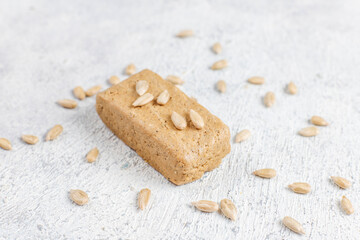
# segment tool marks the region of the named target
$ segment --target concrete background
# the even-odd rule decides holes
[[[8,138],[13,144],[13,151],[0,151],[0,236],[5,239],[275,239],[359,239],[360,233],[360,147],[360,4],[358,0],[236,1],[89,1],[1,0],[0,6],[0,137]],[[249,140],[240,144],[232,144],[232,150],[218,169],[206,174],[201,180],[179,187],[172,185],[111,133],[98,118],[94,108],[95,97],[81,101],[77,109],[69,110],[59,107],[55,102],[60,99],[73,97],[71,91],[77,84],[87,88],[97,84],[109,87],[107,80],[110,75],[117,75],[124,80],[123,70],[131,61],[140,69],[149,68],[164,77],[169,74],[180,75],[186,82],[181,88],[229,125],[232,135],[245,128],[250,129],[253,134]],[[218,213],[209,214],[199,212],[189,205],[191,201],[203,199],[218,201],[224,198],[231,198],[239,209],[238,220],[233,223]],[[320,134],[313,138],[303,138],[296,134],[298,130],[309,125],[308,120],[312,115],[320,115],[330,122],[330,126],[320,129]],[[139,189],[149,187],[153,194],[148,210],[141,212],[136,208],[136,197]],[[300,236],[286,229],[280,222],[285,215],[292,216],[304,225],[306,236]],[[68,190],[80,188],[89,194],[90,202],[85,206],[77,206],[68,199]],[[302,180],[311,184],[312,192],[307,195],[299,195],[287,190],[287,184]],[[278,170],[277,178],[269,180],[254,177],[251,172],[266,166]],[[54,124],[63,124],[64,133],[54,142],[44,142],[44,135]],[[328,179],[332,174],[349,178],[354,184],[349,190],[341,190]],[[342,195],[346,195],[353,203],[356,212],[350,216],[345,215],[338,205]],[[273,91],[277,98],[274,107],[267,109],[262,104],[262,96],[268,91]],[[99,147],[100,155],[96,164],[87,164],[85,154],[95,146]],[[21,134],[35,134],[42,140],[35,146],[26,145],[20,140]],[[212,62],[226,58],[230,67],[221,71],[210,71]],[[256,86],[247,84],[246,79],[254,75],[264,76],[267,84]],[[186,39],[178,39],[173,36],[182,29],[194,29],[196,36]],[[289,81],[295,82],[299,89],[299,95],[292,96],[285,93],[284,88]],[[228,92],[220,95],[215,89],[215,84],[221,78],[228,83]],[[210,51],[211,45],[218,41],[223,45],[224,52],[217,56]]]

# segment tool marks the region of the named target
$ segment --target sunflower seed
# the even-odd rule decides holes
[[[236,207],[232,201],[228,199],[222,199],[220,203],[220,207],[222,212],[225,216],[233,221],[235,221],[237,216],[237,211]]]
[[[351,186],[351,182],[348,180],[344,178],[337,176],[331,176],[331,178],[335,184],[341,188],[346,189],[350,187]]]
[[[169,100],[170,96],[168,91],[166,90],[165,90],[161,93],[160,94],[157,99],[157,103],[160,105],[165,105]]]
[[[148,82],[144,80],[141,80],[137,82],[136,85],[136,91],[141,97],[144,93],[145,94],[149,87],[149,83]]]
[[[293,95],[297,93],[297,89],[296,85],[292,82],[290,82],[287,86],[287,91],[288,93]]]
[[[222,47],[220,43],[218,42],[216,42],[212,47],[213,52],[216,54],[220,54],[222,51]]]
[[[101,89],[102,88],[101,85],[98,85],[94,86],[88,89],[85,93],[87,97],[90,97],[98,93]]]
[[[227,60],[223,59],[225,60],[221,60],[214,63],[211,68],[213,70],[220,70],[227,67],[228,63],[227,64]]]
[[[293,192],[301,194],[305,194],[310,192],[311,191],[311,187],[308,183],[302,182],[296,182],[287,186],[293,191]]]
[[[62,99],[64,100],[60,100],[59,99],[58,104],[65,108],[69,109],[73,109],[77,107],[77,102],[75,100],[67,99]]]
[[[190,118],[192,122],[197,129],[202,129],[204,126],[204,122],[202,117],[195,111],[191,109],[190,108],[189,116],[190,114]]]
[[[251,136],[251,132],[249,130],[245,129],[241,131],[236,135],[235,140],[235,142],[238,143],[246,140]]]
[[[267,92],[265,95],[264,99],[264,103],[266,107],[270,107],[274,105],[275,101],[275,94],[272,92]]]
[[[39,140],[37,136],[29,135],[22,135],[22,140],[26,143],[32,145],[36,144]]]
[[[153,95],[149,93],[145,93],[145,94],[139,97],[133,102],[132,106],[135,107],[142,106],[150,102],[154,99]]]
[[[350,200],[344,196],[343,196],[340,203],[342,208],[345,212],[346,214],[350,215],[354,213],[354,209],[352,204]]]
[[[299,131],[299,135],[306,137],[310,137],[315,136],[319,134],[319,130],[315,127],[313,126],[308,127],[304,128]]]
[[[300,234],[305,234],[305,231],[302,225],[297,221],[291,217],[287,216],[283,218],[283,221],[282,221],[285,226],[294,232]]]
[[[254,76],[254,77],[249,78],[247,81],[252,84],[259,85],[261,85],[265,83],[265,79],[262,77],[258,76]]]
[[[138,207],[142,210],[143,210],[147,207],[151,194],[151,190],[147,188],[146,188],[144,189],[143,189],[139,192],[138,197]]]
[[[136,72],[136,68],[134,64],[130,63],[132,64],[130,64],[126,67],[125,72],[127,75],[132,75]]]
[[[182,130],[186,128],[187,124],[187,123],[184,117],[183,117],[176,112],[174,112],[176,111],[172,112],[171,119],[174,125],[177,129]]]
[[[91,149],[88,153],[86,157],[86,158],[89,163],[91,163],[95,162],[98,156],[99,152],[98,148],[94,147],[96,148]]]
[[[70,192],[70,199],[78,205],[84,205],[88,203],[89,199],[87,193],[81,190],[77,189],[75,190],[71,189]]]
[[[109,83],[112,85],[115,85],[120,83],[120,81],[119,77],[118,77],[114,75],[115,76],[111,76],[109,79]]]
[[[194,35],[194,34],[193,30],[183,30],[179,32],[176,36],[180,38],[184,38],[189,37]]]
[[[259,169],[261,170],[257,170],[253,172],[254,175],[264,178],[272,178],[276,176],[276,170],[272,169]]]
[[[81,100],[85,99],[86,95],[84,89],[80,86],[78,86],[74,88],[73,91],[74,96],[80,100]]]
[[[11,150],[12,148],[12,146],[9,140],[5,138],[0,138],[0,148],[1,148],[5,150]]]
[[[312,124],[319,126],[328,126],[328,122],[321,117],[319,116],[312,116],[311,120],[310,120]]]
[[[224,80],[220,80],[219,82],[218,80],[216,87],[217,85],[217,90],[218,88],[219,92],[223,93],[226,92],[226,87],[227,89],[226,82]]]
[[[55,125],[54,127],[49,130],[46,136],[46,141],[50,141],[55,139],[56,138],[62,133],[63,129],[64,128],[60,125]]]
[[[166,78],[166,80],[170,82],[175,85],[180,85],[184,83],[184,81],[180,78],[176,76],[172,75],[168,75]]]
[[[193,207],[194,206],[201,211],[211,213],[217,211],[218,211],[219,208],[218,203],[212,201],[206,200],[199,200],[201,201],[193,202],[192,203]]]

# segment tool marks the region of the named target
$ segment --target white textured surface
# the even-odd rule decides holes
[[[7,239],[256,239],[359,239],[360,233],[360,136],[360,6],[357,0],[287,1],[90,1],[23,1],[1,0],[0,6],[0,136],[12,140],[14,150],[7,152],[0,149],[0,236]],[[76,110],[63,109],[55,104],[57,99],[72,98],[71,89],[79,84],[85,88],[98,84],[108,87],[106,79],[115,73],[123,79],[122,70],[131,61],[140,69],[149,68],[163,76],[170,74],[180,75],[187,81],[182,88],[230,126],[232,135],[243,128],[249,128],[253,134],[249,140],[240,144],[232,144],[232,150],[218,169],[206,174],[201,180],[184,186],[173,186],[112,134],[99,119],[94,108],[95,97],[81,101]],[[208,214],[197,211],[189,205],[190,201],[205,199],[219,201],[223,198],[232,198],[239,210],[238,221],[231,222],[218,213]],[[295,133],[308,124],[307,120],[314,114],[321,115],[332,124],[314,138],[302,138]],[[149,210],[140,213],[136,207],[137,191],[144,187],[151,188],[153,195]],[[284,228],[280,221],[287,214],[304,224],[307,234],[301,237]],[[82,207],[74,205],[67,196],[70,188],[79,188],[89,193],[90,203]],[[312,185],[313,191],[307,195],[298,195],[289,191],[286,186],[295,181],[306,181]],[[250,172],[263,167],[277,168],[278,176],[270,181],[254,177]],[[48,129],[59,122],[64,126],[64,133],[54,142],[44,142],[43,138]],[[341,190],[329,181],[330,175],[340,175],[352,180],[353,186],[348,190]],[[343,193],[354,203],[355,213],[350,216],[345,215],[338,206]],[[267,109],[262,105],[261,98],[267,90],[275,92],[277,100],[273,108]],[[96,145],[102,153],[95,164],[86,163],[84,154]],[[41,137],[41,142],[34,146],[25,145],[20,139],[21,134],[34,134]],[[229,66],[226,70],[214,72],[208,68],[213,62],[223,58],[229,59]],[[267,83],[262,86],[248,85],[245,80],[252,75],[266,76]],[[173,37],[180,29],[195,29],[196,37],[181,40]],[[283,92],[288,81],[293,81],[299,86],[299,94],[293,97]],[[222,78],[228,83],[228,93],[221,95],[215,89],[215,83]],[[224,52],[218,57],[208,49],[217,40],[224,46]]]

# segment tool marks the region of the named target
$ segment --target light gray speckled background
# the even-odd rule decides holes
[[[212,1],[89,1],[1,0],[0,6],[0,136],[12,140],[14,150],[7,152],[0,149],[0,236],[7,239],[277,239],[359,239],[360,233],[360,29],[360,2],[356,0],[336,0]],[[180,75],[186,82],[182,88],[230,126],[232,135],[246,127],[254,133],[249,140],[240,144],[232,144],[232,150],[218,169],[206,174],[201,180],[178,188],[171,184],[113,135],[100,121],[94,109],[95,98],[91,98],[81,102],[76,110],[66,110],[54,104],[58,99],[72,98],[71,89],[79,84],[85,88],[98,84],[108,87],[107,78],[115,73],[124,79],[123,68],[132,61],[140,69],[149,68],[163,76],[170,74]],[[223,198],[231,198],[239,209],[238,220],[232,223],[219,214],[208,214],[197,211],[188,204],[193,200],[206,199],[219,201]],[[295,133],[308,124],[308,119],[315,114],[321,115],[332,124],[314,138],[302,138]],[[154,194],[148,210],[141,212],[136,209],[136,194],[142,187],[149,187]],[[305,236],[299,236],[284,228],[279,221],[286,215],[292,216],[303,224],[307,232]],[[74,205],[67,196],[70,188],[79,188],[87,191],[91,199],[88,205],[81,207]],[[296,195],[285,187],[295,181],[306,181],[312,185],[313,191],[307,195]],[[55,142],[44,142],[43,137],[47,130],[58,122],[64,126],[64,132]],[[277,168],[278,176],[270,181],[254,177],[250,172],[263,167]],[[340,175],[352,180],[353,186],[348,190],[341,190],[329,181],[330,175]],[[349,217],[339,209],[339,200],[344,193],[353,202],[356,212]],[[93,164],[85,163],[84,154],[95,145],[102,151],[97,162]],[[277,100],[273,108],[267,109],[262,105],[261,98],[267,90],[275,92]],[[41,136],[41,142],[33,147],[21,143],[20,136],[27,133]],[[213,72],[208,68],[213,62],[223,58],[229,59],[229,67],[222,71]],[[265,75],[267,82],[262,86],[247,85],[246,79],[252,75]],[[180,29],[193,28],[197,36],[183,40],[173,37]],[[293,97],[284,92],[284,87],[291,80],[299,86],[299,94]],[[228,84],[228,93],[221,95],[213,88],[218,79],[224,79]],[[224,52],[218,57],[208,49],[217,40],[224,46]]]

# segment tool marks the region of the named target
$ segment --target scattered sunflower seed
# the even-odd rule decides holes
[[[312,124],[319,126],[328,126],[328,122],[321,117],[319,116],[312,116],[311,120],[310,120]]]
[[[138,195],[138,207],[142,210],[143,210],[147,207],[151,194],[151,190],[147,188],[145,188],[141,190]]]
[[[149,83],[148,82],[144,80],[141,80],[137,82],[136,85],[136,91],[141,97],[144,93],[145,94],[149,87]]]
[[[297,93],[297,89],[296,85],[292,82],[290,82],[287,86],[287,92],[290,94],[295,95]]]
[[[274,105],[275,101],[275,94],[272,92],[267,92],[264,97],[264,103],[266,107],[270,107]]]
[[[189,37],[194,35],[194,34],[193,30],[183,30],[179,32],[176,36],[180,38],[184,38]]]
[[[46,141],[50,141],[56,139],[62,132],[63,131],[63,127],[60,125],[55,125],[54,127],[49,130],[46,136]]]
[[[12,148],[11,142],[7,139],[5,138],[0,138],[0,148],[4,149],[5,150],[11,150]]]
[[[257,170],[253,172],[254,175],[264,178],[272,178],[276,176],[276,170],[272,169],[259,169],[261,170]]]
[[[166,90],[165,90],[161,93],[160,94],[157,99],[157,103],[160,105],[164,105],[169,101],[170,97],[169,92]]]
[[[235,142],[238,143],[246,140],[251,136],[251,132],[247,129],[245,129],[241,131],[236,135],[235,140]]]
[[[354,213],[354,209],[352,204],[350,200],[344,196],[343,196],[340,203],[342,208],[345,212],[346,214],[350,215]]]
[[[69,109],[73,109],[77,107],[77,102],[75,100],[67,99],[61,99],[63,100],[59,100],[58,103],[60,105],[65,108]]]
[[[220,43],[218,42],[216,42],[212,47],[213,52],[216,54],[220,54],[222,51],[222,47]]]
[[[297,221],[291,217],[287,216],[283,218],[283,221],[282,221],[285,226],[294,232],[300,234],[305,234],[305,231],[302,225]]]
[[[109,78],[109,82],[111,85],[115,85],[120,83],[120,81],[119,77],[114,75],[115,76],[112,76]]]
[[[127,75],[132,75],[136,72],[136,68],[134,64],[130,63],[132,64],[130,64],[126,67],[125,72]]]
[[[332,181],[338,186],[341,188],[346,189],[350,187],[351,186],[351,182],[348,180],[342,177],[336,176],[331,176]]]
[[[226,68],[228,64],[227,60],[223,59],[225,60],[221,60],[214,63],[211,68],[213,70],[220,70]]]
[[[299,135],[306,137],[310,137],[315,136],[319,134],[319,130],[315,127],[313,126],[308,127],[304,128],[299,131]]]
[[[132,106],[135,107],[142,106],[150,102],[154,99],[154,96],[153,95],[149,93],[145,93],[145,94],[139,97],[133,102]]]
[[[201,211],[211,213],[217,211],[218,211],[219,207],[218,203],[212,201],[206,200],[199,200],[201,201],[193,202],[192,203],[193,207],[194,206]]]
[[[265,83],[265,79],[263,77],[257,76],[255,76],[248,79],[248,81],[249,83],[257,85],[261,85]]]
[[[80,86],[78,86],[74,88],[73,91],[74,96],[78,99],[81,100],[85,99],[86,95],[84,89]]]
[[[184,83],[184,81],[179,77],[172,75],[168,75],[166,78],[166,80],[170,82],[175,85],[180,85]]]
[[[216,83],[218,84],[216,85],[219,92],[223,93],[226,92],[226,87],[227,89],[226,82],[224,80],[220,80]]]
[[[75,190],[71,189],[70,192],[70,199],[78,205],[82,205],[80,206],[87,204],[89,200],[87,193],[81,190],[77,189]]]
[[[26,143],[32,145],[36,144],[39,140],[37,136],[29,135],[22,135],[22,140]]]
[[[101,85],[98,85],[94,86],[88,89],[85,93],[87,97],[90,97],[98,93],[101,89],[102,88]]]
[[[233,202],[231,200],[227,199],[222,199],[220,203],[220,208],[222,212],[225,216],[233,221],[235,221],[237,216],[237,209]]]
[[[190,118],[195,127],[195,128],[200,129],[202,129],[204,127],[204,123],[203,119],[197,112],[192,109],[190,109],[189,116],[190,114]]]
[[[293,183],[289,185],[288,186],[293,192],[301,194],[306,194],[310,192],[311,191],[311,187],[308,183],[302,182],[297,182]]]
[[[187,124],[187,123],[184,117],[183,117],[176,112],[174,112],[176,111],[172,112],[171,119],[174,125],[177,129],[182,130],[186,128]]]
[[[99,154],[99,152],[98,148],[94,147],[96,148],[91,149],[88,153],[86,157],[87,161],[90,163],[91,163],[95,162]]]

